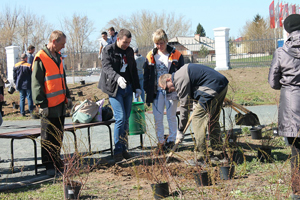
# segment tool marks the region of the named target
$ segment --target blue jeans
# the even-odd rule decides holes
[[[20,94],[20,112],[23,116],[25,113],[25,98],[27,98],[28,102],[28,107],[30,112],[34,111],[33,110],[33,106],[32,93],[30,89],[21,89],[19,90]]]
[[[121,89],[119,86],[116,97],[113,97],[109,96],[109,100],[114,112],[115,123],[114,130],[114,140],[115,146],[114,153],[115,155],[123,152],[127,150],[127,144],[128,140],[127,140],[129,125],[129,120],[132,104],[132,97],[133,99],[132,93],[133,93],[131,85],[128,85],[125,89]]]
[[[141,96],[140,96],[143,102],[145,102],[145,93],[143,87],[143,85],[144,79],[139,79],[139,81],[142,92]],[[134,97],[134,102],[138,102],[138,100],[139,99],[135,98],[135,90],[134,92],[134,96],[133,99]]]

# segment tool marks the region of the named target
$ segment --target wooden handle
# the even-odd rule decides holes
[[[233,106],[246,113],[252,112],[251,111],[245,108],[239,104],[236,103],[232,101],[227,98],[226,99],[225,97],[224,102],[227,102],[232,105],[232,109],[233,107]]]

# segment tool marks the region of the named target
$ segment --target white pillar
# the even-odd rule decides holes
[[[19,46],[7,46],[9,47],[5,47],[7,59],[7,79],[11,82],[9,83],[13,83],[13,68],[16,63],[20,60],[19,56],[19,52],[20,48]]]
[[[229,30],[231,29],[224,27],[219,27],[221,28],[212,29],[214,30],[215,44],[216,61],[216,65],[215,70],[226,70],[231,69],[230,65],[229,48],[229,43],[228,45],[229,37]]]

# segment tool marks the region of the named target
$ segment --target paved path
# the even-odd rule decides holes
[[[42,180],[45,180],[49,178],[45,173],[45,168],[41,167],[38,171],[38,175],[34,175],[34,162],[33,145],[32,141],[28,139],[16,140],[14,145],[15,159],[16,173],[11,174],[10,165],[10,139],[0,139],[0,157],[5,161],[0,164],[0,191],[8,188],[15,188],[22,185],[25,181],[26,184]],[[91,129],[91,134],[92,150],[94,151],[109,148],[109,138],[107,128],[106,126],[99,126]],[[257,114],[260,120],[261,124],[269,124],[273,122],[277,122],[277,106],[255,106],[246,108]],[[28,128],[35,128],[40,126],[40,119],[35,120],[11,121],[4,121],[0,129],[0,133],[16,131]],[[157,145],[154,127],[154,120],[152,114],[146,114],[147,134],[143,134],[144,146],[149,147]],[[78,143],[79,151],[83,152],[87,152],[87,133],[86,128],[82,130],[78,130],[76,134],[78,139]],[[234,128],[238,127],[230,124],[230,121],[234,121],[235,112],[228,108],[225,108],[226,122],[226,129]],[[67,149],[66,152],[73,152],[74,150],[73,136],[69,133],[65,133],[64,141],[64,145]],[[135,135],[133,136],[129,136],[129,149],[136,147],[140,145],[140,135]],[[95,156],[95,158],[105,158],[109,160],[111,159],[109,151]],[[38,164],[41,164],[40,151],[40,138],[37,138],[38,152]],[[164,123],[165,121],[165,133],[168,134],[168,124],[165,116]],[[132,153],[137,154],[142,152],[139,148],[131,151]],[[71,118],[67,118],[65,123],[71,123]],[[114,125],[111,126],[113,133]],[[188,137],[187,141],[191,141]],[[192,131],[191,128],[188,130]],[[222,120],[222,115],[220,119]]]

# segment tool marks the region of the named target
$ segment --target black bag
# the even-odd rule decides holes
[[[102,121],[107,121],[113,118],[113,112],[111,108],[111,106],[110,108],[108,103],[107,105],[103,106],[102,109]]]

